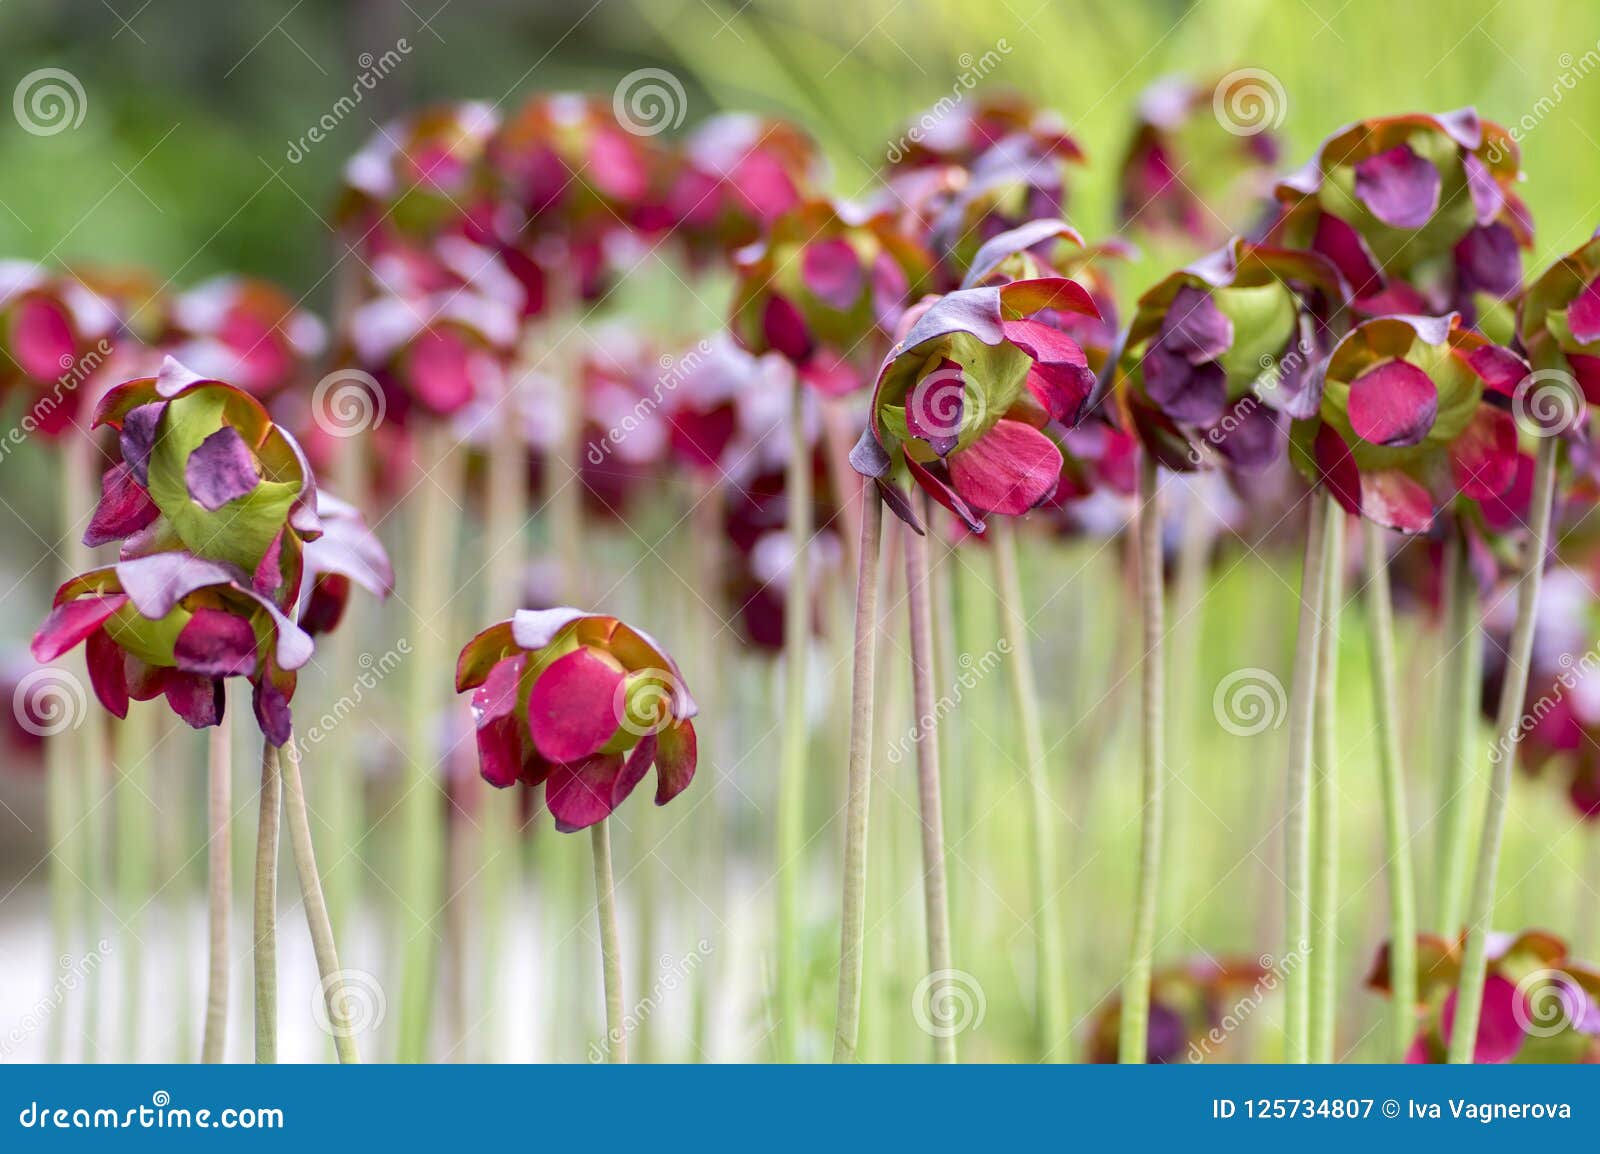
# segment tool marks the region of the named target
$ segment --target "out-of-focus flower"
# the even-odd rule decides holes
[[[1160,1064],[1203,1061],[1223,1046],[1239,1024],[1233,1016],[1247,1014],[1279,983],[1279,979],[1256,959],[1214,959],[1206,957],[1158,970],[1151,979],[1147,1049],[1148,1062]],[[1119,993],[1107,1000],[1092,1022],[1089,1044],[1089,1060],[1096,1063],[1117,1062],[1122,999]]]
[[[173,341],[167,351],[200,375],[227,380],[259,398],[269,398],[301,377],[311,360],[323,351],[326,333],[320,320],[302,308],[279,286],[259,279],[225,276],[204,282],[177,297],[172,304]]]
[[[795,365],[809,385],[833,396],[851,391],[864,382],[863,362],[874,362],[931,266],[931,260],[917,242],[900,232],[894,216],[861,214],[851,207],[813,200],[777,220],[763,244],[740,255],[731,329],[752,353],[778,352]]]
[[[1515,420],[1504,404],[1528,373],[1527,365],[1514,353],[1460,327],[1458,315],[1434,318],[1394,316],[1365,321],[1345,336],[1331,354],[1318,407],[1313,417],[1296,421],[1291,433],[1295,462],[1308,479],[1326,486],[1344,509],[1403,533],[1429,529],[1440,507],[1457,500],[1480,501],[1495,499],[1512,487],[1518,473],[1518,435]]]
[[[0,395],[13,391],[23,394],[31,426],[52,439],[71,429],[83,405],[84,381],[107,356],[118,328],[118,316],[109,302],[79,281],[23,261],[0,261]]]
[[[120,541],[124,559],[170,550],[183,550],[200,559],[226,563],[249,575],[251,590],[286,605],[299,588],[302,545],[320,534],[311,470],[295,438],[272,421],[257,399],[221,381],[199,377],[169,357],[156,376],[128,381],[106,393],[95,420],[117,431],[122,459],[104,473],[101,497],[83,539],[91,547]]]
[[[814,141],[798,127],[782,120],[769,120],[742,113],[726,113],[711,118],[697,128],[680,147],[666,207],[674,229],[688,241],[693,254],[724,256],[759,240],[775,222],[806,199],[815,196],[824,183],[824,166]]]
[[[499,122],[493,107],[477,102],[431,105],[383,126],[346,164],[338,216],[366,247],[384,250],[391,237],[425,243],[449,232],[481,239],[494,228],[496,184],[483,162],[485,149]]]
[[[1099,313],[1089,293],[1074,281],[1053,277],[956,290],[928,304],[885,359],[873,396],[869,426],[850,456],[855,469],[876,482],[880,494],[901,519],[920,530],[920,523],[893,475],[902,464],[917,484],[976,532],[982,532],[986,514],[1021,515],[1051,499],[1064,466],[1061,451],[1044,429],[1053,422],[1068,427],[1078,424],[1096,384],[1082,347],[1050,320],[1057,314],[1077,312],[1095,318]]]
[[[457,692],[471,691],[482,776],[501,789],[519,782],[546,785],[546,803],[560,831],[571,832],[604,820],[630,794],[654,763],[657,774],[656,804],[665,804],[689,785],[696,767],[695,706],[676,665],[652,638],[613,617],[562,608],[522,612],[474,637],[461,652],[456,675]]]
[[[930,248],[957,278],[968,269],[978,248],[995,236],[1032,220],[1065,218],[1073,169],[1084,162],[1084,153],[1057,114],[1010,94],[991,94],[963,103],[952,111],[936,110],[914,121],[903,147],[891,154],[891,181],[897,193],[916,203],[915,214],[925,219]]]
[[[1545,931],[1531,930],[1518,934],[1490,933],[1487,945],[1488,969],[1474,1054],[1474,1063],[1589,1063],[1600,1061],[1600,972],[1570,958],[1565,941]],[[1458,980],[1462,963],[1461,943],[1425,933],[1417,935],[1419,967],[1418,1004],[1420,1028],[1406,1059],[1414,1064],[1445,1062],[1455,1019]],[[1383,944],[1366,985],[1390,997],[1390,944]]]
[[[1324,141],[1309,164],[1277,185],[1280,214],[1270,230],[1271,243],[1316,251],[1335,263],[1351,288],[1356,309],[1365,315],[1460,313],[1498,339],[1508,340],[1511,308],[1521,282],[1521,249],[1532,246],[1532,226],[1525,207],[1514,192],[1520,166],[1518,148],[1506,130],[1466,109],[1440,115],[1416,114],[1373,118],[1345,127]]]
[[[1129,424],[1164,465],[1181,471],[1223,462],[1240,471],[1260,472],[1281,457],[1289,420],[1311,417],[1317,410],[1319,369],[1325,357],[1324,319],[1342,301],[1342,286],[1333,265],[1313,254],[1289,252],[1236,241],[1160,282],[1141,297],[1117,371],[1116,396]]]
[[[128,559],[70,579],[58,589],[52,611],[33,640],[32,653],[39,662],[49,662],[85,641],[88,670],[96,696],[108,711],[125,718],[129,700],[149,700],[163,694],[174,712],[195,728],[216,725],[225,707],[224,678],[242,675],[253,685],[255,715],[265,737],[277,746],[288,740],[291,724],[289,703],[295,689],[296,672],[312,655],[312,640],[270,598],[257,591],[249,574],[236,566],[178,549]]]
[[[1213,110],[1255,82],[1251,72],[1241,70],[1204,87],[1182,77],[1166,77],[1140,95],[1136,127],[1121,165],[1119,215],[1123,227],[1158,236],[1177,236],[1206,247],[1220,244],[1265,213],[1273,186],[1269,169],[1279,161],[1279,144],[1270,129],[1246,134],[1232,132]]]

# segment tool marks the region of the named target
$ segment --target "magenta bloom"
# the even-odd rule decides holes
[[[120,322],[112,305],[93,290],[71,278],[55,275],[36,265],[19,261],[0,261],[0,397],[16,391],[24,396],[30,424],[46,437],[56,437],[73,428],[73,421],[82,407],[84,378],[105,359]]]
[[[884,360],[873,397],[869,426],[850,456],[856,471],[874,479],[882,496],[902,519],[920,530],[920,524],[893,475],[902,466],[917,485],[979,533],[986,514],[1020,515],[1050,500],[1056,489],[1064,462],[1057,444],[1043,429],[1052,422],[1069,427],[1079,422],[1096,382],[1082,347],[1051,321],[1060,312],[1099,317],[1091,295],[1078,284],[1063,278],[1047,278],[953,291],[930,304]]]
[[[255,396],[266,399],[297,381],[324,348],[325,328],[315,316],[299,308],[293,298],[276,284],[252,278],[224,276],[197,285],[174,300],[171,312],[176,341],[169,353],[201,375],[227,380]]]
[[[481,774],[494,787],[546,783],[546,803],[560,831],[571,832],[604,820],[632,792],[653,764],[657,773],[656,803],[662,806],[689,786],[696,768],[695,705],[674,662],[650,636],[612,617],[561,608],[523,612],[478,634],[461,650],[456,679],[458,693],[471,690]]]
[[[731,113],[715,116],[700,125],[681,146],[666,205],[676,233],[686,236],[696,256],[725,255],[760,239],[781,216],[792,210],[822,187],[822,163],[815,142],[799,128],[784,121],[766,120],[746,114]]]

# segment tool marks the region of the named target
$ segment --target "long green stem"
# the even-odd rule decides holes
[[[1310,497],[1302,578],[1289,717],[1289,753],[1284,825],[1285,832],[1286,892],[1285,912],[1286,946],[1281,965],[1305,957],[1311,943],[1311,771],[1316,678],[1324,591],[1327,505],[1320,495]],[[1305,966],[1285,975],[1285,1062],[1303,1064],[1309,1057],[1310,996]]]
[[[1343,600],[1345,518],[1329,495],[1324,565],[1326,587],[1324,591],[1321,640],[1319,644],[1314,727],[1315,738],[1313,812],[1315,855],[1312,868],[1313,938],[1310,961],[1309,1060],[1324,1065],[1334,1062],[1335,1050],[1338,941],[1339,795],[1337,764],[1338,747],[1337,710],[1339,639]]]
[[[436,740],[441,701],[438,670],[451,668],[450,582],[458,510],[454,498],[462,489],[463,456],[447,426],[440,424],[423,431],[418,462],[431,473],[419,479],[416,489],[412,568],[413,654],[410,659],[408,754],[404,796],[400,804],[403,847],[400,894],[402,935],[399,1061],[425,1061],[433,1010],[436,936],[431,925],[440,908],[442,856]]]
[[[810,644],[810,602],[809,545],[812,532],[812,455],[806,429],[805,385],[795,380],[789,421],[791,438],[785,488],[790,560],[784,619],[784,703],[782,749],[777,804],[778,926],[777,991],[780,1056],[786,1062],[798,1061],[802,1021],[800,896],[803,879],[805,788],[807,748],[807,657]]]
[[[833,1059],[836,1064],[855,1061],[859,1038],[864,950],[868,827],[874,732],[873,725],[878,609],[878,572],[883,516],[883,503],[875,491],[864,491],[857,569],[855,632],[854,637],[841,925],[841,948]]]
[[[208,731],[208,917],[209,921],[207,1001],[201,1060],[206,1063],[220,1063],[225,1055],[229,996],[230,959],[231,837],[231,750],[232,708],[226,708],[218,724]]]
[[[1447,572],[1446,655],[1440,660],[1445,678],[1445,707],[1443,711],[1441,753],[1443,789],[1437,888],[1438,902],[1436,928],[1447,937],[1454,937],[1461,929],[1472,829],[1471,814],[1479,748],[1476,741],[1484,648],[1476,580],[1472,572],[1464,541],[1457,536],[1449,549],[1450,564]]]
[[[948,981],[953,970],[940,777],[941,772],[934,684],[934,634],[930,590],[929,542],[923,534],[907,533],[905,542],[913,698],[923,870],[923,884],[928,972],[935,986]],[[955,1031],[942,1029],[934,1033],[934,1056],[939,1063],[954,1063],[957,1059]],[[919,503],[923,524],[930,524],[931,504],[924,494]]]
[[[276,751],[269,742],[263,741],[261,764],[260,804],[255,864],[254,901],[255,1058],[259,1065],[277,1062],[277,971],[276,960],[277,886],[281,800],[281,785]]]
[[[1366,590],[1375,711],[1379,733],[1380,787],[1383,800],[1390,912],[1390,972],[1392,1015],[1391,1060],[1402,1061],[1414,1034],[1417,989],[1416,912],[1409,829],[1398,719],[1398,689],[1395,663],[1393,615],[1383,529],[1372,521],[1363,521],[1367,574]]]
[[[591,826],[591,836],[597,915],[599,923],[606,1026],[607,1030],[605,1050],[609,1062],[627,1063],[627,1036],[622,985],[622,957],[615,896],[614,873],[608,819]]]
[[[347,974],[340,967],[335,939],[317,867],[297,743],[292,732],[276,758],[281,771],[283,804],[288,823],[291,847],[328,1017],[339,1061],[344,1064],[360,1063],[355,1035],[364,1023],[352,1020],[352,1006],[360,1002],[347,994]]]
[[[1025,760],[1025,776],[1029,789],[1033,914],[1036,951],[1035,977],[1037,994],[1038,1048],[1042,1061],[1063,1061],[1069,1044],[1065,1012],[1065,970],[1057,896],[1060,885],[1056,819],[1057,805],[1051,793],[1046,771],[1044,742],[1028,625],[1024,615],[1014,527],[1008,518],[994,517],[990,524],[1003,637],[1007,644],[1015,707]]]
[[[1141,839],[1132,942],[1120,1013],[1119,1062],[1143,1064],[1147,1056],[1149,1002],[1161,878],[1163,807],[1166,781],[1165,738],[1164,590],[1159,471],[1155,457],[1146,451],[1141,459],[1138,522],[1139,558],[1138,575],[1143,624],[1142,794]]]
[[[1496,743],[1492,751],[1487,801],[1469,912],[1467,941],[1459,980],[1457,1008],[1448,1058],[1453,1063],[1471,1063],[1474,1054],[1486,973],[1486,949],[1495,896],[1496,879],[1518,737],[1521,727],[1542,577],[1549,540],[1559,438],[1552,435],[1541,440],[1536,461],[1525,568],[1519,582],[1517,612],[1496,719]]]
[[[114,724],[113,737],[118,787],[116,801],[116,869],[123,934],[122,1050],[125,1060],[136,1061],[139,1055],[143,976],[143,957],[139,932],[142,909],[149,900],[151,827],[154,817],[149,802],[150,708],[133,702],[126,718]]]

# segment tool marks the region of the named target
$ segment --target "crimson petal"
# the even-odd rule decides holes
[[[661,730],[658,734],[655,759],[657,778],[656,805],[664,805],[684,790],[693,780],[697,762],[697,736],[692,723],[686,720]]]
[[[1600,339],[1600,276],[1588,283],[1582,291],[1569,305],[1567,315],[1568,326],[1574,338],[1585,345]]]
[[[1056,444],[1037,429],[1017,421],[1002,419],[981,437],[949,458],[950,475],[956,492],[976,510],[1014,516],[1023,514],[1048,500],[1057,488],[1063,458]]]
[[[191,728],[202,729],[219,724],[225,708],[225,697],[222,680],[170,669],[163,672],[162,687],[168,704]]]
[[[1161,326],[1161,344],[1168,349],[1183,356],[1192,364],[1216,360],[1233,345],[1234,332],[1231,320],[1222,313],[1209,293],[1187,283],[1180,288],[1169,305]]]
[[[552,768],[546,784],[546,803],[559,832],[573,832],[593,825],[609,816],[615,807],[613,791],[625,763],[622,755],[606,755],[585,758],[571,763],[557,763]]]
[[[945,357],[938,369],[922,377],[906,398],[905,415],[908,434],[927,443],[940,458],[948,455],[957,445],[964,420],[966,384],[961,364]]]
[[[538,676],[531,689],[528,708],[530,732],[540,755],[554,763],[576,762],[598,753],[617,731],[619,724],[618,698],[625,674],[617,663],[585,645],[556,660]]]
[[[836,310],[846,311],[852,308],[860,298],[866,281],[865,273],[855,249],[844,238],[830,238],[810,244],[803,250],[801,270],[802,279],[811,293]]]
[[[108,711],[119,718],[126,719],[129,699],[125,654],[102,628],[91,634],[86,642],[86,661],[91,683],[97,698]]]
[[[1350,386],[1348,409],[1352,432],[1370,444],[1394,447],[1415,445],[1425,437],[1437,416],[1438,394],[1433,381],[1422,369],[1405,361],[1395,360],[1383,363],[1358,377]]]
[[[419,334],[412,344],[408,357],[408,365],[412,386],[418,398],[436,414],[449,415],[466,405],[473,398],[474,386],[471,371],[472,352],[466,341],[459,333],[447,328],[433,328]]]
[[[1328,258],[1338,269],[1356,299],[1369,297],[1383,287],[1385,280],[1374,256],[1364,239],[1351,225],[1331,213],[1321,213],[1312,246],[1315,252]]]
[[[130,599],[125,594],[108,594],[77,598],[54,607],[32,640],[30,650],[34,658],[41,663],[50,663],[99,630],[104,622]]]
[[[795,365],[806,361],[815,348],[803,317],[793,304],[782,296],[774,295],[768,299],[763,312],[763,333],[767,344]]]
[[[126,537],[148,526],[159,516],[159,510],[144,487],[134,478],[130,466],[125,462],[120,462],[105,472],[102,478],[102,495],[83,537],[83,544],[92,548]]]
[[[1352,452],[1342,435],[1330,425],[1323,423],[1318,427],[1314,444],[1315,464],[1321,480],[1346,512],[1357,515],[1361,514],[1361,477]]]
[[[203,607],[196,609],[177,637],[174,646],[175,663],[179,669],[212,677],[244,676],[253,672],[256,664],[256,635],[248,621],[224,610]]]
[[[1362,514],[1377,523],[1404,533],[1415,533],[1427,530],[1433,523],[1435,504],[1432,496],[1425,487],[1405,473],[1390,468],[1361,475]]]
[[[1456,484],[1464,496],[1474,500],[1496,497],[1506,492],[1516,478],[1518,465],[1518,434],[1514,418],[1509,412],[1481,404],[1469,426],[1450,446],[1450,459]]]

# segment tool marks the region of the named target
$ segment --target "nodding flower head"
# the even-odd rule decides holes
[[[1295,424],[1291,434],[1294,461],[1308,478],[1325,486],[1346,510],[1403,533],[1428,530],[1442,506],[1455,501],[1490,502],[1510,490],[1518,474],[1518,430],[1510,409],[1513,396],[1529,372],[1526,363],[1513,352],[1461,327],[1458,315],[1442,317],[1385,317],[1360,323],[1333,349],[1316,414]]]
[[[1051,499],[1062,471],[1062,455],[1047,427],[1076,425],[1096,385],[1084,351],[1054,320],[1062,314],[1100,315],[1091,295],[1076,282],[1056,276],[955,290],[929,304],[885,358],[873,396],[868,427],[850,457],[857,471],[874,479],[882,496],[903,520],[920,530],[919,521],[894,476],[901,467],[935,500],[958,515],[972,531],[982,531],[986,514],[1021,515]]]
[[[695,704],[676,665],[653,638],[613,617],[562,608],[521,612],[475,636],[462,650],[455,675],[458,692],[471,691],[481,774],[493,785],[504,788],[519,782],[546,785],[546,803],[560,831],[571,832],[602,821],[628,797],[653,764],[657,775],[656,803],[663,805],[688,787],[696,767]]]
[[[765,241],[740,255],[731,328],[743,345],[754,353],[778,352],[796,366],[808,384],[830,394],[851,391],[865,379],[858,366],[875,362],[931,266],[931,259],[918,243],[900,230],[898,218],[887,214],[866,214],[844,205],[814,199],[777,220]]]
[[[326,333],[322,324],[313,314],[299,308],[294,299],[277,284],[252,278],[224,276],[201,283],[174,299],[171,312],[176,341],[171,355],[203,376],[223,379],[260,398],[269,398],[302,378],[314,358],[323,351]]]
[[[1316,413],[1321,369],[1329,343],[1325,320],[1343,298],[1343,286],[1333,265],[1314,254],[1289,252],[1236,241],[1165,279],[1141,296],[1116,373],[1117,400],[1130,425],[1167,468],[1187,470],[1219,462],[1248,473],[1263,470],[1281,457],[1289,421]]]
[[[0,397],[13,392],[23,394],[34,429],[52,439],[71,431],[89,390],[83,387],[83,379],[103,361],[122,322],[111,302],[84,283],[21,260],[0,262]]]
[[[1440,115],[1414,114],[1373,118],[1353,124],[1328,137],[1305,168],[1278,183],[1279,214],[1268,235],[1271,243],[1318,252],[1334,262],[1350,287],[1357,311],[1365,315],[1459,312],[1488,328],[1490,311],[1505,314],[1495,321],[1503,325],[1521,281],[1521,249],[1532,247],[1532,227],[1525,207],[1513,190],[1520,175],[1519,150],[1507,130],[1465,109]]]
[[[696,259],[723,258],[763,237],[778,219],[818,193],[826,179],[817,144],[799,127],[782,120],[769,120],[742,113],[724,113],[708,119],[687,138],[679,150],[667,201],[667,210],[675,232],[686,239]]]

